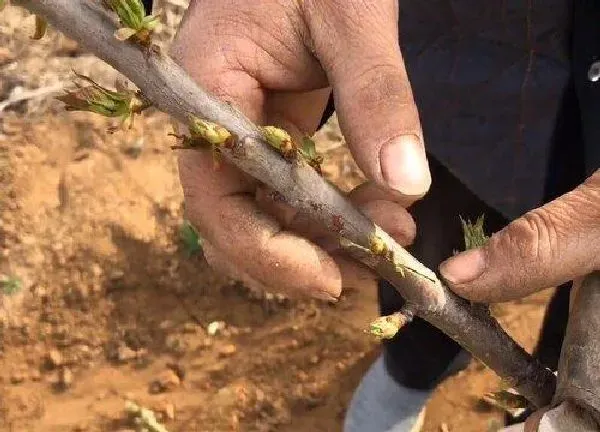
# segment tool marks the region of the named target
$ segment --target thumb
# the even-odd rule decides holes
[[[584,184],[542,207],[529,212],[492,236],[484,247],[464,252],[443,262],[439,270],[453,291],[470,300],[481,302],[493,302],[517,299],[543,289],[559,285],[600,268],[600,170],[597,170]]]
[[[342,129],[356,162],[366,175],[384,189],[397,191],[407,196],[422,196],[428,191],[431,182],[419,117],[398,43],[397,10],[397,1],[384,0],[376,2],[366,2],[362,0],[350,0],[348,7],[323,11],[321,17],[325,16],[325,23],[319,22],[311,26],[316,52],[327,74],[334,93],[336,109]],[[336,36],[332,44],[332,34]]]

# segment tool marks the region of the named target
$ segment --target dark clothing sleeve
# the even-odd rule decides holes
[[[585,164],[586,174],[590,175],[600,167],[600,81],[591,81],[588,75],[589,67],[596,62],[600,62],[600,27],[598,23],[600,19],[600,2],[593,0],[579,0],[574,3],[572,48],[573,54],[573,73],[578,99],[585,153]]]
[[[143,3],[146,11],[148,14],[152,12],[153,0],[142,0]]]

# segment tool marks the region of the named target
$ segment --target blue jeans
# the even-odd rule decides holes
[[[354,394],[347,411],[342,432],[417,432],[419,417],[434,389],[423,390],[410,388],[397,383],[388,372],[381,355],[366,373]],[[470,356],[463,350],[449,366],[438,382],[464,368],[468,363]]]

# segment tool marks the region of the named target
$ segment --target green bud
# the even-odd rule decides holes
[[[409,322],[411,318],[399,312],[393,313],[395,314],[380,317],[371,322],[368,332],[380,339],[392,339],[402,327]]]
[[[219,146],[225,143],[232,138],[232,134],[226,129],[218,124],[191,116],[189,128],[192,138],[200,138],[215,146]]]
[[[465,250],[468,250],[480,247],[485,245],[489,238],[485,233],[484,228],[484,215],[482,215],[473,223],[469,220],[465,220],[461,217],[460,219],[463,231],[464,237],[465,246]]]
[[[323,156],[319,155],[316,150],[316,144],[312,139],[308,137],[303,138],[301,149],[300,147],[299,152],[306,161],[311,166],[321,175],[321,165],[323,162]]]
[[[0,0],[0,11],[1,11],[5,8],[8,3],[8,0]]]
[[[79,83],[75,82],[77,88],[73,91],[66,91],[66,95],[58,96],[57,99],[65,103],[67,111],[84,111],[93,112],[106,117],[115,118],[120,118],[126,124],[132,122],[134,114],[138,114],[148,107],[149,103],[141,98],[140,93],[122,88],[121,92],[109,90],[101,86],[89,78],[79,74],[75,75],[89,85],[83,85]]]
[[[291,137],[288,132],[282,129],[278,128],[274,126],[264,126],[260,128],[264,136],[266,141],[273,147],[278,150],[285,152],[289,151],[293,149],[293,141]]]
[[[370,248],[371,252],[375,255],[385,256],[388,252],[388,248],[383,239],[376,234],[372,234],[370,238]]]
[[[156,28],[160,21],[158,15],[148,15],[141,0],[104,0],[105,5],[116,13],[119,18],[120,22],[123,27],[119,29],[115,32],[115,37],[120,40],[124,41],[132,38],[144,45],[149,45],[151,40],[152,33]]]

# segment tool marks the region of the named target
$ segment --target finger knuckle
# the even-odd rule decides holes
[[[398,103],[408,106],[413,105],[412,92],[407,79],[401,71],[400,66],[391,62],[381,62],[369,66],[355,76],[352,96],[358,106],[364,107],[366,109],[379,109],[393,105],[397,108]]]
[[[600,227],[600,168],[584,183],[569,195],[574,207],[579,215],[579,219],[583,220],[586,225],[590,224],[596,227]]]
[[[522,217],[510,224],[506,232],[505,240],[508,244],[517,254],[522,263],[542,261],[547,262],[553,259],[559,253],[559,242],[560,234],[554,217],[545,208],[538,208],[527,213]]]

